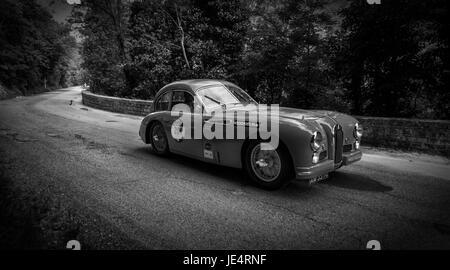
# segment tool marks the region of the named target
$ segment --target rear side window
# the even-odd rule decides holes
[[[164,94],[157,100],[155,107],[155,111],[168,111],[169,109],[171,94],[172,93],[168,92]]]
[[[174,91],[172,97],[172,108],[171,108],[172,110],[174,106],[178,104],[184,104],[188,106],[189,106],[191,112],[193,111],[194,101],[194,100],[193,96],[189,93],[185,91]]]

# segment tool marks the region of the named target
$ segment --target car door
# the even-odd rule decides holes
[[[172,151],[196,158],[201,159],[203,158],[203,151],[202,138],[194,138],[194,125],[193,121],[194,111],[194,96],[190,92],[183,90],[173,90],[172,95],[171,109],[172,111],[175,105],[182,104],[189,106],[189,112],[186,113],[186,118],[191,119],[191,123],[190,127],[183,126],[178,123],[173,124],[181,117],[177,115],[170,115],[170,121],[172,126],[169,132],[172,132],[172,128],[175,132],[183,132],[186,134],[190,134],[188,138],[177,139],[173,138],[171,133],[169,134],[173,139],[173,144],[171,148]],[[187,127],[189,130],[186,130]]]
[[[171,124],[170,111],[171,91],[167,91],[167,92],[163,94],[156,100],[154,104],[155,108],[154,112],[158,113],[158,117],[157,117],[162,123],[167,136],[169,140],[169,147],[170,145],[170,130]]]

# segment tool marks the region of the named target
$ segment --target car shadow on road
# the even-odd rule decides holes
[[[373,179],[368,176],[349,172],[338,171],[331,174],[329,179],[323,182],[323,184],[342,188],[362,191],[375,192],[386,192],[391,191],[394,189],[391,187],[383,184]]]
[[[298,198],[298,194],[314,193],[319,191],[309,185],[307,181],[298,181],[294,180],[285,186],[278,190],[272,191],[265,190],[254,185],[248,178],[242,169],[232,168],[206,162],[175,154],[171,154],[166,157],[161,157],[153,154],[148,146],[147,148],[136,148],[133,152],[139,155],[152,155],[153,158],[157,158],[163,161],[167,161],[168,163],[177,164],[182,171],[184,166],[185,167],[199,172],[199,174],[211,175],[211,178],[223,180],[225,182],[236,185],[248,192],[250,191],[260,193],[268,193],[276,196],[291,197]]]
[[[216,177],[224,178],[239,185],[244,186],[249,185],[249,184],[243,171],[239,169],[227,167],[202,161],[187,157],[175,154],[170,154],[165,157],[163,157],[153,154],[150,148],[146,147],[147,148],[136,148],[133,152],[140,154],[149,155],[153,158],[157,158],[161,161],[166,161],[170,163],[176,164],[180,166],[180,170],[183,170],[183,166],[193,170],[196,170],[200,173],[205,173],[210,175]]]

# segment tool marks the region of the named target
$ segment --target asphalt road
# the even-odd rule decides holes
[[[39,200],[39,196],[46,196],[58,210],[49,218],[51,210],[47,209],[38,221],[40,232],[58,231],[57,224],[64,217],[65,226],[73,222],[78,225],[72,232],[59,238],[73,238],[92,248],[204,249],[365,249],[368,241],[374,239],[380,241],[383,249],[450,249],[450,165],[447,159],[425,155],[364,149],[364,157],[360,162],[343,168],[332,178],[312,186],[296,180],[279,191],[265,191],[248,184],[240,170],[211,165],[176,156],[164,158],[153,155],[137,135],[141,117],[117,114],[85,107],[81,103],[80,88],[69,88],[39,95],[0,101],[0,157],[2,181],[10,180],[16,189],[31,193],[33,200]],[[41,237],[43,241],[55,238],[54,234]]]

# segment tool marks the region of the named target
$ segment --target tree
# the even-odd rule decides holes
[[[87,70],[90,89],[94,92],[99,92],[111,95],[122,95],[127,92],[129,88],[128,81],[129,73],[127,67],[128,58],[126,41],[127,27],[127,14],[129,1],[123,0],[84,0],[79,4],[74,6],[70,21],[83,36],[82,56],[84,60],[82,64],[83,69]]]
[[[344,18],[344,29],[346,33],[342,55],[347,59],[341,67],[347,71],[344,76],[353,105],[353,113],[380,116],[391,116],[445,118],[449,118],[448,107],[449,96],[448,90],[444,90],[448,84],[448,36],[441,30],[448,29],[448,23],[443,22],[447,11],[445,1],[413,1],[383,1],[382,5],[367,5],[365,1],[356,1],[343,11]]]
[[[75,48],[75,40],[70,35],[70,28],[66,25],[59,24],[53,20],[50,14],[34,1],[30,0],[20,0],[18,1],[6,0],[1,1],[0,14],[0,81],[10,88],[14,88],[19,90],[26,94],[34,91],[39,88],[64,86],[66,85],[67,61],[71,50]]]
[[[156,91],[166,84],[175,80],[191,78],[233,78],[239,58],[244,46],[244,36],[246,32],[247,17],[244,9],[239,1],[230,1],[225,3],[221,1],[148,1],[134,2],[131,6],[131,11],[129,28],[130,38],[130,67],[133,71],[131,82],[133,96],[144,98],[152,97]]]
[[[292,106],[307,108],[320,105],[318,97],[322,96],[328,84],[326,73],[328,64],[327,53],[324,46],[328,37],[332,23],[330,16],[323,11],[324,1],[290,1],[276,2],[268,1],[258,2],[250,2],[252,13],[252,23],[248,35],[248,46],[244,57],[245,67],[243,71],[243,77],[252,79],[254,87],[251,91],[263,102],[272,103],[283,103]]]

